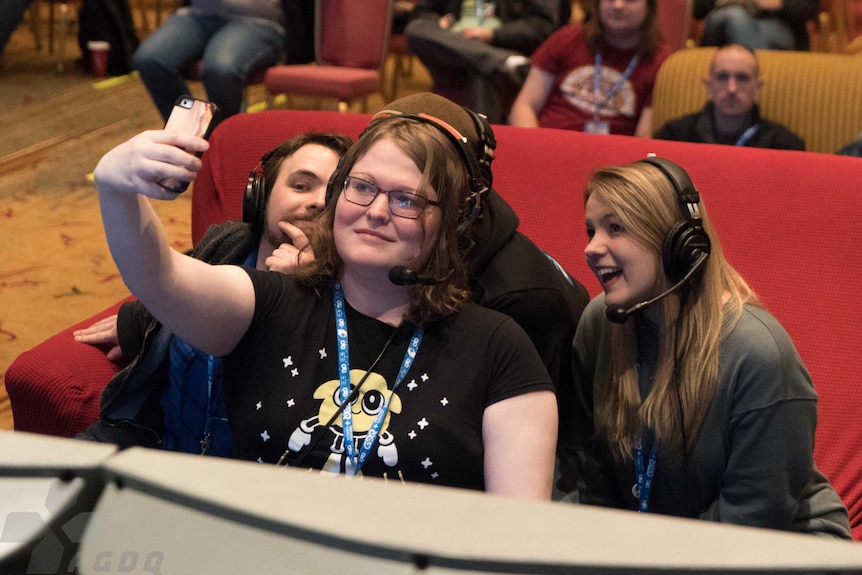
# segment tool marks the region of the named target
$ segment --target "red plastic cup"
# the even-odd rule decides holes
[[[87,41],[87,48],[90,54],[91,68],[92,76],[96,78],[104,78],[107,74],[108,56],[110,48],[110,44],[106,41],[96,40]]]

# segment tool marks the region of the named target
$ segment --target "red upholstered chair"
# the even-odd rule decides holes
[[[315,63],[307,65],[279,65],[267,70],[264,81],[270,105],[274,104],[274,97],[279,94],[312,96],[338,100],[339,111],[346,112],[350,101],[362,98],[362,110],[367,112],[367,96],[381,91],[381,71],[388,53],[392,13],[392,0],[317,0],[315,4]]]
[[[394,61],[389,81],[389,87],[387,97],[390,101],[397,98],[398,78],[409,76],[412,72],[412,61],[413,56],[407,43],[406,35],[402,34],[392,34],[389,46],[389,54],[393,56]]]
[[[98,314],[64,330],[37,346],[19,355],[9,367],[5,376],[6,386],[13,412],[15,430],[36,433],[69,437],[81,432],[98,419],[101,393],[104,387],[121,366],[106,359],[106,350],[73,341],[72,332],[90,326],[98,320],[116,313],[123,302],[131,300],[131,296],[111,306]]]
[[[690,35],[691,29],[693,5],[693,0],[658,0],[657,7],[657,17],[659,30],[667,48],[672,51],[685,48]]]
[[[862,0],[831,0],[822,2],[827,7],[833,21],[836,38],[837,49],[842,52],[855,53],[862,51]]]

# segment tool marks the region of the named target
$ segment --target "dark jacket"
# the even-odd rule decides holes
[[[669,121],[654,134],[655,139],[718,144],[733,144],[736,142],[720,141],[715,134],[714,115],[714,105],[708,101],[701,111],[674,119]],[[805,151],[804,141],[784,126],[764,119],[760,115],[759,107],[755,105],[753,109],[752,126],[757,124],[760,128],[743,144],[748,147],[795,150]]]
[[[140,350],[126,367],[113,377],[102,393],[99,420],[88,428],[79,438],[114,443],[123,448],[135,445],[149,447],[161,446],[162,413],[159,401],[168,384],[168,353],[173,335],[158,322],[139,301],[124,303],[118,314],[118,333],[122,350]],[[232,221],[210,227],[192,252],[193,257],[212,264],[241,264],[258,245],[252,234],[250,225],[239,221]]]
[[[569,0],[496,0],[496,14],[502,24],[496,31],[492,45],[529,55],[554,31],[567,22],[570,14]],[[414,9],[414,17],[430,13],[442,16],[450,13],[458,17],[461,13],[462,0],[419,0]]]
[[[556,387],[560,420],[558,453],[561,476],[558,486],[561,491],[568,492],[573,490],[576,476],[576,457],[574,449],[575,430],[571,425],[574,397],[574,388],[571,357],[571,344],[578,321],[589,300],[589,295],[585,287],[573,279],[552,259],[528,238],[517,231],[519,220],[513,210],[493,189],[484,201],[482,215],[476,224],[477,244],[467,257],[473,275],[472,288],[474,301],[483,306],[510,315],[525,331],[539,352]]]

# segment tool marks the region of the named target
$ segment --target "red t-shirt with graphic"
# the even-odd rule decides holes
[[[533,65],[555,77],[554,86],[543,109],[539,112],[539,124],[543,127],[584,131],[586,123],[594,119],[595,107],[595,55],[589,48],[586,37],[579,26],[566,26],[553,33],[530,57]],[[634,50],[612,50],[602,56],[600,75],[600,89],[602,104],[599,114],[599,121],[608,123],[612,134],[633,135],[643,108],[651,106],[653,88],[657,71],[660,65],[669,54],[665,48],[660,46],[650,58],[638,62],[627,79],[623,80],[609,100],[606,96],[619,82],[635,54]]]

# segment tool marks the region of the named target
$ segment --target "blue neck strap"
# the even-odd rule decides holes
[[[595,54],[594,75],[594,104],[595,102],[594,117],[597,121],[600,116],[601,110],[613,97],[623,84],[631,75],[639,60],[639,55],[635,54],[630,61],[622,75],[607,93],[603,97],[601,93],[601,78],[602,58],[601,54]]]
[[[649,501],[656,465],[656,443],[654,440],[651,448],[649,460],[645,470],[644,466],[643,447],[640,439],[634,449],[634,458],[636,470],[637,488],[637,495],[639,502],[638,511],[645,513],[649,511]]]
[[[760,126],[759,124],[754,124],[744,131],[735,144],[737,146],[744,146],[747,141],[751,139],[758,131]]]
[[[392,397],[409,370],[416,356],[424,334],[424,325],[418,324],[415,328],[391,392],[367,432],[357,456],[354,440],[351,403],[342,407],[342,427],[347,458],[346,475],[356,475],[364,464],[379,434],[384,421],[388,413]],[[338,354],[339,396],[341,403],[345,402],[351,393],[348,336],[344,294],[340,282],[336,281],[334,285],[334,305]]]

